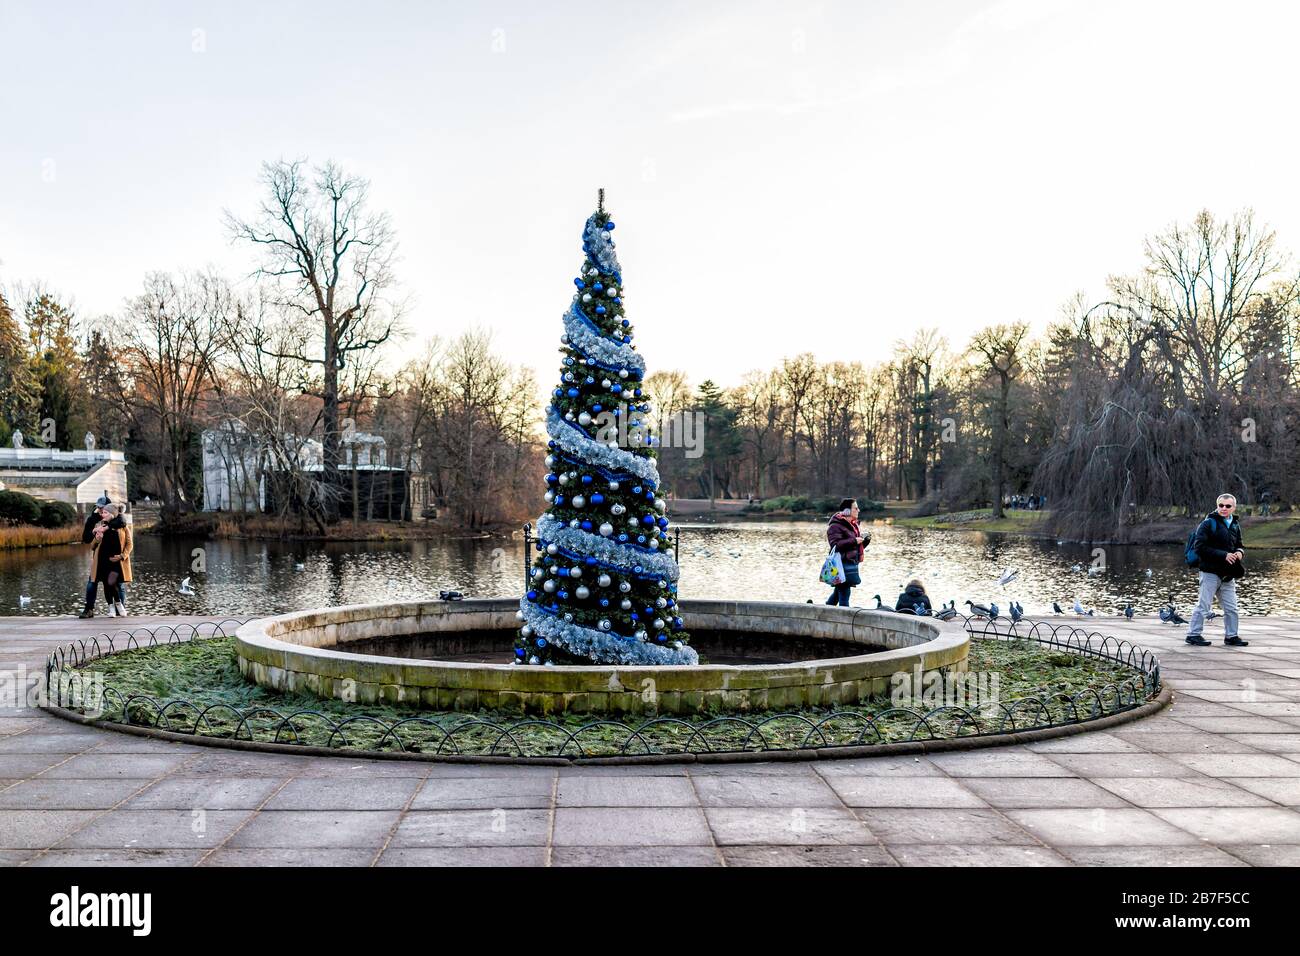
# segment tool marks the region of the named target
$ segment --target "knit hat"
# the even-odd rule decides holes
[[[111,499],[108,495],[106,488],[104,494],[97,499],[95,503],[97,508],[103,508],[113,503]]]

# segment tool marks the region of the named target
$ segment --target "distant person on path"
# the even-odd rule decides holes
[[[846,498],[841,501],[839,511],[831,517],[827,527],[827,538],[829,546],[840,554],[846,578],[845,582],[835,586],[826,604],[848,607],[852,587],[860,585],[859,566],[863,556],[865,546],[870,540],[870,534],[861,531],[858,522],[859,508],[855,498]]]
[[[104,530],[112,516],[108,509],[112,503],[106,492],[96,501],[94,509],[89,512],[83,530],[82,543],[90,546],[88,579],[85,590],[85,606],[79,618],[92,618],[98,589],[98,582],[96,578],[96,564],[98,547]]]
[[[125,522],[121,515],[113,514],[108,520],[95,527],[95,534],[99,540],[94,547],[95,581],[103,584],[109,616],[125,616],[125,608],[121,603],[120,588],[123,578],[123,549]]]
[[[1186,642],[1194,646],[1209,646],[1211,642],[1201,635],[1216,593],[1223,609],[1225,646],[1245,647],[1249,644],[1238,636],[1238,608],[1236,590],[1236,581],[1245,575],[1244,560],[1239,519],[1235,518],[1236,498],[1226,492],[1218,497],[1215,511],[1209,514],[1196,529],[1188,550],[1194,552],[1199,561],[1199,600],[1190,622]]]
[[[131,525],[125,518],[127,508],[126,504],[116,504],[116,517],[109,527],[116,527],[122,542],[121,561],[122,576],[118,586],[119,599],[115,607],[119,616],[126,616],[125,602],[127,598],[127,584],[132,581],[131,555],[133,551],[133,534]]]
[[[899,596],[896,603],[895,610],[900,611],[909,611],[917,615],[929,615],[932,611],[932,607],[922,581],[915,578],[907,583],[905,590]]]

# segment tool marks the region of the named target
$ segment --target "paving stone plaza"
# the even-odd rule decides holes
[[[1300,620],[1250,617],[1242,622],[1249,648],[1187,648],[1180,629],[1151,620],[1093,622],[1092,628],[1134,641],[1158,654],[1175,702],[1156,715],[1117,727],[1029,744],[932,755],[861,759],[645,766],[536,766],[459,764],[242,752],[138,737],[74,724],[34,708],[9,706],[0,711],[0,864],[13,866],[90,865],[228,866],[269,865],[403,866],[452,865],[564,866],[577,864],[738,866],[777,865],[1271,866],[1300,864]],[[106,622],[13,617],[0,620],[0,670],[39,671],[56,644],[102,633]],[[133,627],[186,620],[140,617]]]

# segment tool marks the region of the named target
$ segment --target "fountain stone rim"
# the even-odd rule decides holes
[[[780,602],[684,600],[680,608],[689,628],[740,633],[754,632],[845,641],[888,649],[855,655],[771,664],[632,665],[610,664],[543,667],[390,657],[346,651],[349,640],[477,629],[506,630],[516,627],[517,598],[488,598],[449,602],[430,600],[351,605],[301,611],[248,621],[237,630],[235,640],[239,666],[246,679],[281,692],[301,692],[362,703],[390,703],[442,710],[502,709],[541,714],[681,714],[781,709],[848,704],[888,695],[894,673],[966,670],[970,636],[960,624],[875,610]],[[644,694],[646,680],[654,693]]]

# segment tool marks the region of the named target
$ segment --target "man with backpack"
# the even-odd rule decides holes
[[[1186,548],[1186,560],[1188,565],[1199,569],[1199,600],[1190,622],[1186,642],[1194,646],[1209,646],[1211,642],[1203,638],[1202,630],[1217,593],[1223,611],[1226,646],[1243,647],[1249,644],[1238,636],[1238,611],[1235,582],[1245,574],[1240,524],[1234,515],[1237,500],[1233,495],[1224,493],[1217,498],[1215,512],[1210,513],[1197,527],[1189,539]]]

